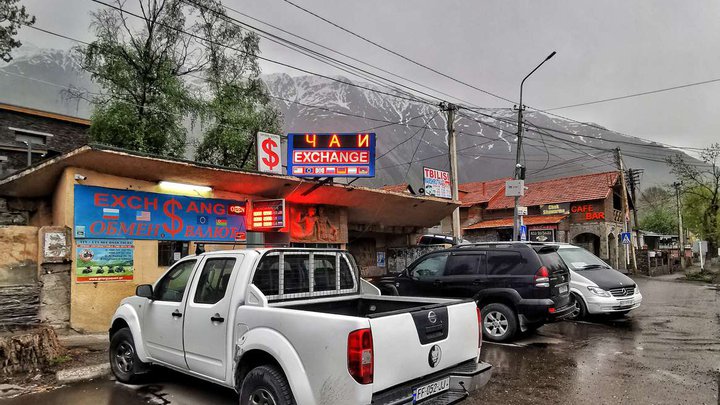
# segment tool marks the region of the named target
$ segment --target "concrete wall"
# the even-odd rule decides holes
[[[7,285],[28,284],[37,282],[38,236],[38,228],[33,226],[2,226],[0,229],[0,249],[3,253],[3,258],[0,262],[0,285]]]

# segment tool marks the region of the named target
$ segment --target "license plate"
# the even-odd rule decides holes
[[[561,294],[565,293],[569,291],[569,289],[568,285],[563,285],[559,287],[559,293]]]
[[[450,385],[449,382],[449,377],[442,380],[437,381],[418,387],[413,390],[413,403],[417,403],[422,400],[429,397],[434,395],[448,390]]]
[[[632,306],[633,302],[633,300],[631,299],[628,299],[624,300],[620,300],[619,303],[620,306]]]

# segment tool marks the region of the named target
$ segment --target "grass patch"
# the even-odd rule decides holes
[[[63,364],[73,359],[70,355],[62,355],[57,357],[50,359],[50,365],[54,366]]]
[[[686,274],[685,279],[689,281],[699,281],[709,283],[713,282],[715,275],[711,273],[707,273],[699,272],[695,273]]]

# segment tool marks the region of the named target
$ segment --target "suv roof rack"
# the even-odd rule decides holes
[[[477,247],[508,246],[506,247],[515,246],[524,246],[538,250],[543,248],[541,247],[553,247],[555,251],[560,244],[553,242],[546,242],[524,241],[499,241],[497,242],[478,242],[453,246],[451,249],[475,248]]]

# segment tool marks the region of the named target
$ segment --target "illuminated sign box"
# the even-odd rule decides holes
[[[289,133],[288,138],[288,174],[300,177],[375,177],[375,159],[376,133],[325,133],[321,134],[309,133]]]
[[[265,200],[253,201],[251,213],[249,218],[249,222],[252,228],[258,230],[284,228],[286,223],[285,206],[285,199],[274,199],[272,200]]]

